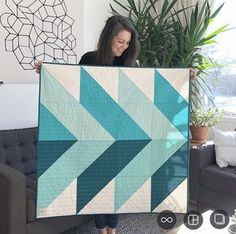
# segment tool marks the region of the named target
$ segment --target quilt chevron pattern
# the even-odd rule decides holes
[[[86,66],[72,65],[43,64],[41,69],[39,111],[38,162],[37,187],[37,217],[43,217],[80,214],[158,212],[165,209],[177,212],[186,212],[187,200],[188,137],[189,87],[189,69],[170,69]]]

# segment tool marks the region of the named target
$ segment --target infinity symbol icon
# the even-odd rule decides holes
[[[157,218],[157,221],[160,227],[164,229],[170,229],[174,227],[176,223],[176,217],[174,213],[168,210],[165,210],[161,212],[160,213]]]
[[[168,223],[166,222],[171,223],[173,222],[173,218],[171,217],[165,218],[167,217],[162,217],[161,220],[162,223]]]

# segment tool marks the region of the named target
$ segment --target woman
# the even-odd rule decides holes
[[[137,66],[136,60],[139,53],[140,47],[136,30],[135,30],[130,21],[126,18],[122,16],[118,15],[114,15],[108,19],[100,35],[98,43],[97,50],[89,52],[83,55],[79,63],[81,65],[116,66]],[[95,216],[95,224],[100,234],[115,234],[118,221],[118,214],[99,214]],[[35,65],[36,72],[39,72],[41,64],[40,62]]]
[[[79,63],[81,65],[94,65],[117,66],[135,66],[137,65],[136,61],[140,48],[138,39],[137,34],[131,23],[128,19],[120,15],[116,15],[109,18],[106,23],[101,33],[96,51],[89,52],[83,55]],[[118,223],[118,214],[100,214],[95,216],[95,224],[100,234],[114,234]],[[108,229],[105,229],[107,225]]]

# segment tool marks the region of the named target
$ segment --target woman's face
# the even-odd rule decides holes
[[[112,51],[113,56],[118,56],[118,57],[122,55],[125,50],[129,47],[129,45],[131,38],[131,34],[130,32],[126,30],[121,30],[123,31],[119,31],[117,35],[113,38],[112,43],[112,47],[111,45]]]

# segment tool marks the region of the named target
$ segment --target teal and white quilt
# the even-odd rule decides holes
[[[189,69],[169,69],[114,67],[102,67],[71,65],[42,64],[40,86],[39,117],[38,165],[37,186],[37,217],[43,217],[80,214],[158,212],[165,210],[170,210],[174,212],[186,212],[187,206],[188,135],[189,89]]]

